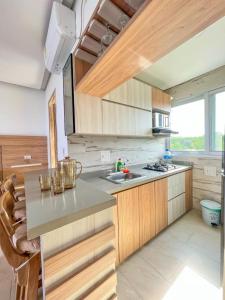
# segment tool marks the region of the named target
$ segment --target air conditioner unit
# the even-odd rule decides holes
[[[72,50],[75,43],[76,38],[75,27],[75,15],[74,11],[61,4],[57,2],[53,2],[52,10],[49,25],[45,46],[45,51],[44,55],[46,68],[52,73],[59,74],[62,70]]]

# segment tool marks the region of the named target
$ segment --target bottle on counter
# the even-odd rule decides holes
[[[167,161],[172,159],[172,155],[171,151],[167,148],[165,151],[164,156],[163,154],[163,158],[166,162]]]
[[[115,171],[117,172],[121,172],[124,167],[124,163],[121,158],[119,158],[116,163],[115,166]]]

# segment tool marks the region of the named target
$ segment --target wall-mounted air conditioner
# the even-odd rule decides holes
[[[75,16],[74,11],[61,4],[57,2],[53,2],[52,10],[49,25],[45,46],[45,53],[44,55],[46,68],[52,73],[59,74],[62,70],[70,54],[75,43],[76,38],[75,27]]]

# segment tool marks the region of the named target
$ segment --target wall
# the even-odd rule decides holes
[[[48,102],[52,95],[55,90],[56,95],[56,99],[57,121],[57,134],[58,142],[57,140],[58,152],[58,159],[60,160],[64,158],[68,151],[67,142],[67,138],[64,132],[64,110],[63,87],[63,79],[62,74],[58,75],[52,74],[48,83],[45,93],[46,104],[47,114],[46,116],[48,121]],[[79,0],[75,2],[74,10],[76,15],[76,28],[77,40],[74,47],[74,49],[79,40],[79,36],[84,29],[88,22],[99,0],[88,1],[84,1],[84,5],[82,10],[83,12],[82,29],[81,26],[81,6],[82,0]]]
[[[45,96],[44,92],[11,84],[0,82],[0,135],[47,135],[47,120],[45,110]]]
[[[149,162],[154,161],[162,157],[162,155],[165,149],[165,138],[144,139],[142,138],[138,139],[98,136],[100,137],[89,136],[81,137],[71,136],[69,139],[68,151],[70,156],[81,162],[84,168],[84,172],[87,172],[102,169],[109,169],[114,167],[114,164],[118,158],[122,158],[128,160],[127,164],[136,164]],[[109,150],[111,155],[111,161],[108,163],[101,162],[101,151],[105,150]]]
[[[193,199],[194,207],[200,210],[200,201],[204,199],[214,200],[220,202],[221,202],[221,177],[219,174],[221,170],[222,166],[222,161],[221,157],[215,157],[203,156],[199,157],[181,156],[173,158],[177,161],[181,161],[183,162],[187,161],[193,163]],[[204,167],[211,166],[216,167],[217,171],[217,176],[206,176],[204,173]]]
[[[45,100],[46,109],[47,119],[49,119],[48,114],[48,103],[50,99],[54,92],[55,92],[56,100],[56,108],[57,130],[57,139],[58,159],[60,160],[64,158],[67,153],[67,137],[65,136],[64,127],[64,110],[63,89],[63,78],[62,74],[58,75],[52,74],[45,92],[45,96],[46,102]],[[50,149],[49,145],[48,144],[48,149]],[[49,138],[48,141],[49,143]]]
[[[198,96],[206,92],[221,88],[225,86],[225,66],[216,69],[212,71],[195,78],[182,84],[176,86],[165,91],[170,94],[174,99],[173,101],[177,101],[182,99],[194,97]]]
[[[221,202],[221,177],[219,173],[222,167],[222,160],[221,156],[210,156],[198,155],[194,156],[193,152],[190,156],[180,154],[174,158],[178,161],[188,161],[193,163],[193,195],[194,207],[200,209],[200,201],[204,199],[209,199]],[[208,73],[202,75],[189,81],[179,85],[165,91],[174,97],[173,102],[180,101],[178,100],[194,97],[212,90],[223,87],[225,86],[225,66],[224,66]],[[214,176],[206,176],[204,173],[204,167],[211,166],[216,167],[218,175]]]

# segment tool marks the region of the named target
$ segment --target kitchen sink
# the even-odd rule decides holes
[[[107,176],[102,176],[101,178],[105,179],[111,182],[118,184],[122,183],[126,183],[136,179],[143,178],[145,177],[145,175],[141,175],[136,173],[114,173],[116,174],[111,174]]]

